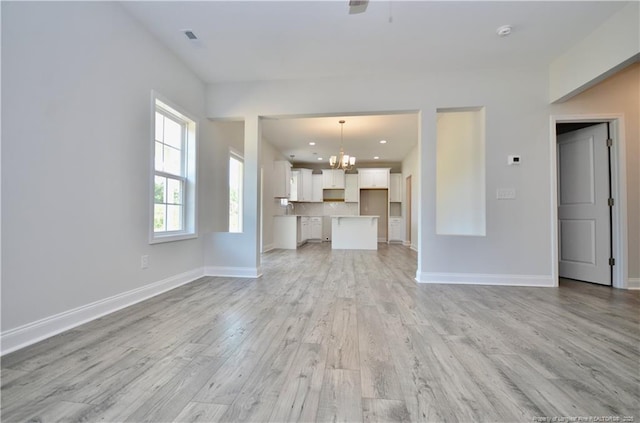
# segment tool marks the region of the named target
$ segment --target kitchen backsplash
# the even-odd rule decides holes
[[[351,215],[358,215],[358,203],[330,202],[324,202],[322,203],[294,203],[294,214],[298,215],[315,216]]]

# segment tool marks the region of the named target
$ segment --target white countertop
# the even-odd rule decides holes
[[[378,218],[381,216],[375,215],[332,215],[329,217],[334,218]]]
[[[274,217],[324,217],[321,215],[274,215]]]

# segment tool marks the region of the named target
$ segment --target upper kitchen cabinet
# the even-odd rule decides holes
[[[365,169],[358,169],[358,173],[359,179],[358,181],[359,189],[382,189],[389,188],[389,182],[390,168],[367,168]]]
[[[403,189],[403,183],[402,174],[398,173],[390,174],[389,199],[389,202],[402,202],[403,192],[402,187]]]
[[[345,189],[345,177],[344,170],[340,169],[322,169],[323,183],[323,189]]]
[[[313,177],[311,169],[292,169],[291,192],[290,200],[300,202],[311,202],[313,195],[313,183],[312,179]]]
[[[312,174],[312,197],[311,202],[316,202],[323,203],[323,176],[320,174]]]
[[[274,198],[289,198],[291,193],[291,164],[287,161],[274,161]]]

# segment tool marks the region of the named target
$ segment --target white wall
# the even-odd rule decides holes
[[[421,111],[420,134],[420,219],[418,279],[425,281],[465,281],[467,275],[490,275],[482,280],[487,282],[552,285],[549,249],[551,245],[550,206],[549,109],[546,97],[548,82],[546,69],[515,69],[425,75],[421,77],[406,77],[338,79],[217,84],[209,85],[207,92],[207,116],[216,117],[285,115],[294,114],[328,114],[409,110]],[[439,236],[435,235],[435,115],[438,108],[486,106],[487,224],[487,237],[461,237]],[[517,199],[509,202],[495,200],[495,189],[506,184],[517,190]],[[507,167],[508,154],[521,154],[524,163],[518,167]]]
[[[204,86],[199,79],[124,12],[117,2],[2,2],[2,245],[2,332],[9,330],[194,270],[202,270],[203,238],[155,245],[148,244],[151,105],[151,89],[157,91],[192,114],[204,116]],[[140,264],[142,254],[149,255],[150,269],[141,270]]]

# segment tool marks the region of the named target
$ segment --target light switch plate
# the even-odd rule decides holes
[[[496,192],[496,198],[500,200],[515,199],[516,197],[516,189],[514,188],[498,188]]]

